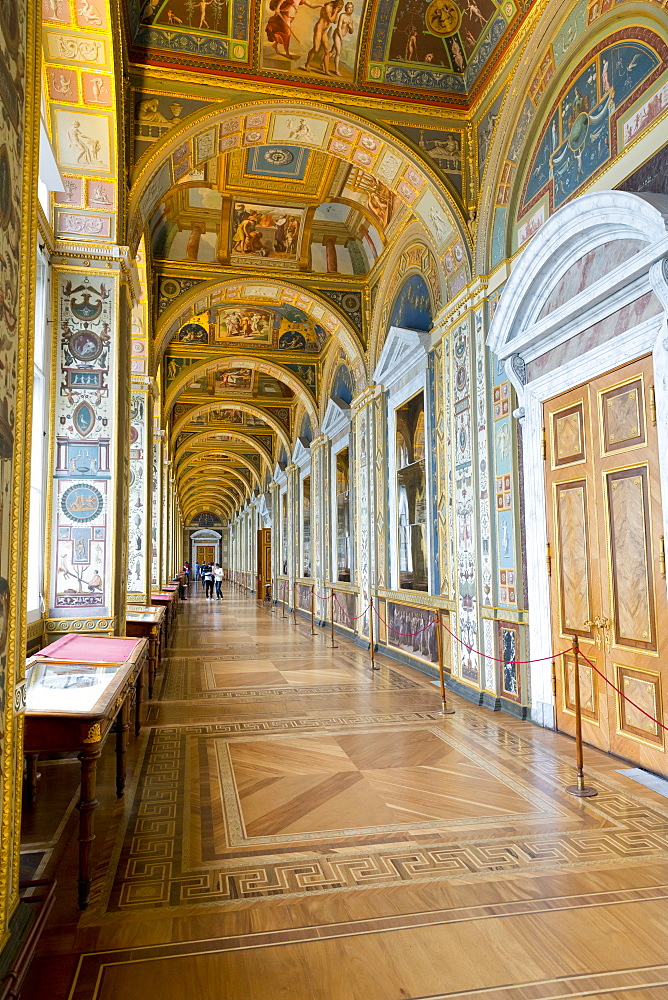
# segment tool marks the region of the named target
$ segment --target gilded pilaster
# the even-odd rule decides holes
[[[17,30],[11,46],[3,43],[0,48],[3,88],[0,98],[0,145],[2,158],[3,196],[0,230],[0,249],[4,271],[4,301],[0,316],[0,356],[2,376],[0,382],[0,732],[0,950],[6,942],[8,923],[18,899],[23,730],[21,682],[24,670],[26,635],[25,605],[27,576],[24,569],[28,546],[29,463],[27,457],[32,405],[33,328],[37,229],[37,207],[36,200],[40,117],[39,54],[40,17],[37,5],[18,0],[5,12],[2,27],[5,32],[9,17]]]

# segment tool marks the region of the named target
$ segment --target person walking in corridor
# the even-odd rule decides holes
[[[223,570],[220,564],[216,563],[213,569],[216,597],[219,601],[223,599],[222,590],[223,574],[224,576]]]
[[[202,574],[202,578],[204,583],[205,593],[206,600],[213,600],[213,594],[214,578],[212,565],[208,564],[203,567]]]

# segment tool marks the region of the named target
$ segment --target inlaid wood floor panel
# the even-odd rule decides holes
[[[141,737],[129,746],[126,800],[113,798],[113,754],[102,754],[93,903],[83,916],[75,909],[76,845],[73,822],[51,825],[64,831],[57,869],[58,899],[24,992],[24,1000],[104,1000],[145,995],[168,1000],[269,1000],[383,1000],[452,997],[516,1000],[601,996],[618,1000],[668,1000],[665,929],[668,925],[668,799],[616,773],[622,762],[587,749],[587,775],[600,794],[587,802],[568,797],[563,788],[573,780],[573,745],[570,739],[451,697],[457,714],[443,718],[438,691],[426,676],[381,654],[372,674],[367,652],[339,634],[332,650],[324,633],[311,638],[308,628],[230,592],[221,605],[196,598],[180,609],[176,633]],[[65,806],[54,796],[55,813]]]

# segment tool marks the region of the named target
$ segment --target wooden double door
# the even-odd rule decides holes
[[[665,697],[668,691],[668,610],[661,499],[651,357],[645,357],[548,401],[544,406],[545,456],[553,650],[564,650],[572,645],[572,636],[577,634],[582,651],[621,694],[584,662],[580,669],[584,740],[662,774],[668,773],[667,734],[648,715],[668,726]],[[557,658],[557,725],[562,731],[574,733],[574,661],[571,653]]]
[[[257,530],[257,580],[256,595],[258,600],[263,600],[272,597],[271,590],[272,583],[271,560],[271,529],[267,528]]]
[[[199,565],[212,564],[215,558],[215,546],[210,545],[208,546],[197,546],[197,561]]]

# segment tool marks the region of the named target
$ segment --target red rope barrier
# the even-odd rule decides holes
[[[350,616],[340,603],[335,593],[335,600],[338,605],[340,609],[349,620],[353,621],[363,617],[372,605],[371,603],[367,606],[361,614],[357,616]]]
[[[436,622],[436,618],[433,619],[421,629],[415,632],[411,633],[400,632],[392,628],[380,615],[374,606],[374,612],[381,622],[394,634],[406,637],[412,637],[422,633],[432,626]]]
[[[591,660],[580,650],[580,654],[582,657],[598,675],[602,677],[608,685],[612,687],[621,697],[653,722],[664,730],[668,731],[668,727],[652,716],[629,698],[614,684],[607,677],[603,672],[599,670]]]
[[[493,657],[478,650],[473,647],[469,646],[454,633],[441,620],[442,626],[452,637],[469,651],[492,661],[502,663],[508,662],[503,659]],[[545,657],[526,660],[512,660],[516,665],[540,662],[554,659],[564,653],[571,652],[572,647],[566,650],[563,650]]]

